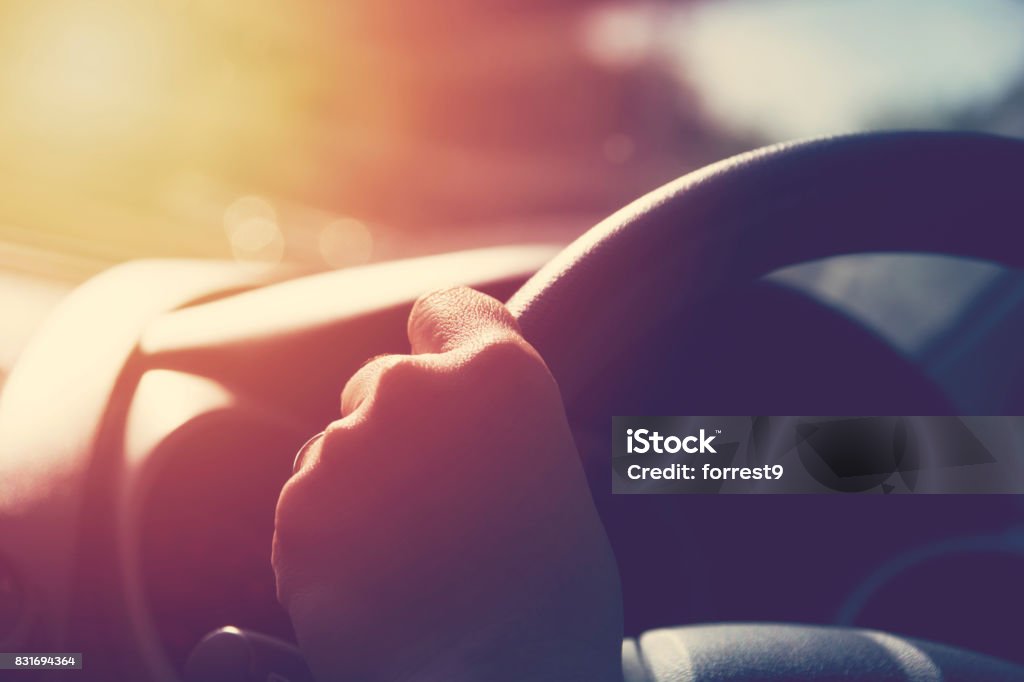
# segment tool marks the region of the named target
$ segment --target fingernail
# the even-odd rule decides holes
[[[325,433],[322,431],[306,441],[304,445],[299,450],[295,458],[293,465],[293,474],[299,471],[305,456],[313,444],[317,442]]]

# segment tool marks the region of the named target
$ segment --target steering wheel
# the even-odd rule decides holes
[[[730,285],[750,281],[785,266],[847,253],[911,251],[952,254],[996,261],[1015,268],[1024,265],[1024,249],[1020,248],[1020,223],[1024,202],[1018,179],[1024,167],[1024,142],[982,134],[917,132],[841,136],[772,146],[721,161],[657,189],[604,220],[552,260],[513,296],[508,303],[527,337],[549,364],[568,403],[599,375],[608,360],[632,347],[645,331],[681,315]]]
[[[693,313],[725,291],[788,265],[849,253],[914,251],[974,257],[1017,267],[1024,265],[1019,233],[1024,197],[1016,181],[1024,172],[1024,142],[980,134],[908,132],[844,136],[778,145],[734,157],[692,173],[649,194],[609,217],[559,254],[523,286],[508,303],[527,337],[549,364],[569,405],[577,403],[610,375],[622,376],[614,367],[654,334],[694,335]],[[859,630],[749,627],[685,628],[639,639],[636,679],[825,679],[841,674],[860,679],[1011,679],[1024,673],[968,654],[956,663],[921,646],[886,634],[862,655],[847,659],[865,633]],[[663,509],[646,508],[626,523],[619,518],[609,523],[610,496],[606,494],[608,448],[595,448],[587,465],[594,493],[608,524],[633,533],[666,516]],[[653,565],[665,557],[647,556],[636,562]],[[821,395],[802,397],[811,411]],[[860,401],[869,409],[877,394]],[[796,651],[785,644],[792,637],[798,643]],[[772,388],[784,395],[785,383]],[[672,364],[667,355],[656,362]],[[922,399],[910,399],[920,409]]]
[[[20,494],[17,508],[0,507],[0,528],[13,528],[23,540],[46,527],[84,547],[80,553],[24,565],[22,574],[75,562],[79,584],[106,585],[133,614],[143,608],[137,573],[146,561],[158,566],[173,556],[150,548],[134,514],[157,509],[150,535],[175,531],[161,514],[178,504],[216,492],[227,480],[193,481],[199,444],[209,477],[231,470],[230,457],[261,466],[242,449],[277,450],[253,494],[270,501],[288,473],[296,437],[331,415],[339,380],[369,354],[403,350],[398,346],[367,348],[352,339],[382,326],[398,327],[418,291],[387,294],[372,304],[340,303],[340,284],[360,275],[340,271],[262,287],[251,274],[213,275],[203,271],[177,294],[138,304],[137,325],[125,327],[118,356],[109,361],[102,390],[55,398],[35,385],[44,368],[71,362],[58,356],[59,343],[38,343],[12,377],[0,413],[0,446],[15,454],[65,449],[38,462],[0,460],[1,472],[29,482],[75,481],[75,505],[58,511]],[[662,344],[649,360],[685,374],[685,363],[667,353],[702,328],[693,322],[719,296],[780,267],[844,253],[911,251],[966,255],[1020,267],[1024,262],[1017,235],[1024,204],[1024,142],[984,135],[955,133],[890,133],[829,138],[770,147],[717,163],[654,191],[599,224],[541,268],[508,301],[527,338],[548,362],[575,419],[591,417],[583,406],[623,375],[623,357],[659,337]],[[659,631],[624,644],[624,667],[628,682],[686,679],[812,679],[1004,680],[1024,678],[1024,669],[980,654],[856,629],[801,627],[708,626]],[[598,507],[612,536],[638,532],[651,508],[633,497],[631,517],[608,495],[606,450],[581,447]],[[133,435],[132,420],[146,422],[146,396],[172,397],[188,425],[161,439]],[[65,423],[71,412],[84,421],[82,447],[70,448],[53,433],[45,444],[22,422]],[[146,467],[159,448],[161,467],[189,482],[177,488],[163,480],[151,500],[124,488],[158,475]],[[511,267],[488,265],[494,275],[462,275],[500,295],[535,254]],[[132,270],[88,286],[80,297],[97,299],[142,275]],[[159,656],[152,625],[144,614],[134,621],[144,657]],[[50,340],[95,323],[80,312],[51,327]],[[379,276],[359,286],[392,285],[403,272],[376,265]],[[72,411],[78,401],[108,395],[107,408]],[[106,552],[127,557],[127,566],[111,572]],[[288,319],[262,319],[265,310],[290,310]],[[104,609],[104,600],[76,597],[73,601]],[[217,523],[206,515],[190,523]],[[127,589],[111,576],[126,576]],[[176,488],[189,496],[170,497]]]

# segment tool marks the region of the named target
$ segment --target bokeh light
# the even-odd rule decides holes
[[[285,238],[278,224],[277,212],[269,201],[260,197],[247,196],[239,199],[228,206],[224,214],[224,226],[234,258],[240,262],[274,264],[279,263],[283,258],[285,251]]]
[[[319,239],[319,245],[320,253],[326,263],[333,267],[343,267],[365,263],[369,261],[373,251],[373,236],[369,228],[362,222],[353,218],[340,218],[329,223],[322,228]]]

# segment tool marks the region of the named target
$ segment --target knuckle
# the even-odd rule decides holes
[[[394,362],[383,368],[378,377],[374,393],[377,399],[395,397],[420,388],[426,379],[427,373],[423,367],[411,358],[402,358],[398,361]]]
[[[367,409],[371,414],[382,413],[389,414],[399,411],[404,411],[409,404],[411,396],[418,396],[430,388],[432,372],[412,357],[403,357],[388,364],[381,369],[368,399]]]
[[[529,377],[548,377],[548,372],[546,366],[533,348],[520,338],[509,335],[490,342],[480,348],[473,353],[468,364],[471,368],[488,374],[494,372],[508,373],[512,372],[523,373]]]
[[[463,286],[449,286],[434,290],[420,296],[415,302],[413,306],[414,311],[421,311],[429,309],[435,306],[444,304],[453,299],[457,299],[469,289]]]
[[[526,398],[546,404],[552,401],[561,401],[556,382],[538,353],[527,343],[516,336],[493,341],[474,352],[466,364],[466,380],[475,395],[488,398],[486,401],[517,401]]]

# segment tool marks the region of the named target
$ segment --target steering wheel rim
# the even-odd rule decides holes
[[[1024,177],[1024,141],[986,134],[953,132],[889,132],[826,137],[771,146],[736,156],[681,177],[638,199],[589,230],[534,275],[508,302],[524,333],[548,363],[568,403],[613,358],[644,332],[700,303],[731,283],[748,281],[788,265],[849,253],[915,251],[975,257],[1017,267],[1024,265],[1024,255],[1014,223],[1024,211],[1024,196],[1014,178]]]

